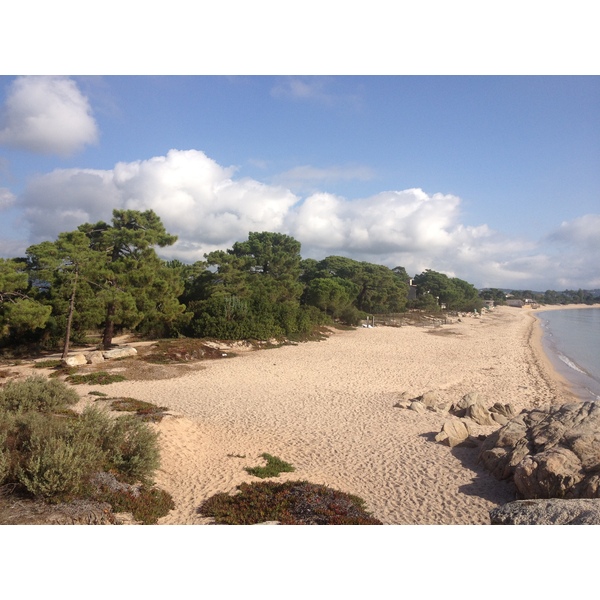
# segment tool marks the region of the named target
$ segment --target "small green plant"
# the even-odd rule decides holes
[[[105,393],[98,391],[94,390],[87,393],[90,395],[98,397],[106,397],[109,395]]]
[[[244,468],[248,473],[257,477],[261,478],[278,477],[281,472],[292,472],[295,470],[293,466],[277,457],[271,455],[267,453],[264,453],[260,456],[268,462],[265,466],[250,467]]]
[[[316,525],[378,525],[383,524],[366,511],[364,500],[355,495],[349,494],[321,485],[317,485],[304,481],[290,481],[285,483],[265,482],[244,483],[238,486],[239,493],[232,496],[224,493],[214,495],[206,500],[198,509],[198,514],[214,518],[217,524],[229,524],[236,525],[253,524],[269,521],[277,521],[282,524],[299,525],[303,524]]]
[[[160,422],[165,415],[165,411],[169,411],[168,407],[160,407],[150,403],[132,398],[118,398],[112,400],[110,405],[112,410],[122,412],[135,412],[138,417],[145,421]]]
[[[58,359],[47,359],[49,360],[44,360],[36,362],[33,367],[37,369],[41,369],[45,368],[48,369],[53,368],[57,368],[61,366],[61,361]]]
[[[81,384],[102,385],[106,385],[117,382],[125,381],[127,379],[122,375],[110,373],[103,371],[98,371],[92,373],[79,375],[75,374],[67,376],[66,381],[76,385]]]

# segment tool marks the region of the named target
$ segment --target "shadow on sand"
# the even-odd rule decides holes
[[[460,445],[450,449],[451,454],[461,463],[462,467],[470,470],[473,474],[471,483],[459,487],[459,491],[463,494],[482,498],[497,505],[501,505],[516,500],[516,489],[512,481],[501,481],[497,479],[486,470],[482,464],[478,462],[480,450],[480,446],[472,447]],[[435,440],[436,432],[431,432],[420,435],[425,439],[433,443],[437,443]]]

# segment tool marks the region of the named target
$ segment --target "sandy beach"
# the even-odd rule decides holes
[[[176,507],[159,524],[205,524],[211,521],[196,514],[202,501],[219,492],[232,493],[241,482],[261,481],[243,469],[264,463],[262,452],[277,456],[295,466],[295,472],[281,474],[279,480],[307,480],[361,496],[372,513],[385,524],[488,524],[488,510],[515,498],[508,484],[495,480],[477,464],[478,448],[450,448],[433,440],[449,415],[430,412],[422,414],[393,406],[404,394],[411,398],[433,390],[441,401],[456,401],[469,392],[478,391],[490,406],[495,402],[510,403],[518,410],[572,399],[566,383],[555,372],[541,349],[541,332],[531,309],[500,307],[479,317],[468,316],[434,329],[410,326],[365,328],[333,333],[327,340],[239,354],[232,358],[204,362],[204,367],[167,380],[116,382],[102,389],[111,396],[127,396],[168,407],[172,414],[156,426],[161,433],[162,463],[155,482],[172,494]],[[488,434],[496,428],[474,426],[474,434]],[[93,387],[76,386],[83,397]]]

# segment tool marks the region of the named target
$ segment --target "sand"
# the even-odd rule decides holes
[[[491,406],[494,402],[511,403],[518,410],[573,399],[566,384],[547,361],[541,347],[539,330],[532,310],[500,307],[478,318],[470,316],[438,328],[404,327],[374,327],[333,333],[327,340],[252,352],[243,352],[234,357],[205,362],[206,367],[169,380],[117,382],[101,389],[112,396],[127,396],[169,407],[172,414],[156,426],[161,433],[162,463],[155,482],[172,494],[176,507],[159,524],[206,524],[212,521],[197,514],[197,508],[204,500],[218,492],[233,493],[241,482],[261,481],[243,468],[264,464],[261,453],[273,454],[294,465],[296,472],[280,474],[279,481],[303,479],[361,496],[371,512],[385,524],[488,524],[490,508],[515,499],[511,485],[495,480],[477,464],[478,448],[452,448],[433,441],[448,415],[430,412],[423,414],[393,406],[405,392],[411,398],[433,390],[442,401],[456,401],[469,392],[478,391]],[[475,433],[489,434],[495,427],[475,427]],[[88,386],[77,386],[83,396]]]

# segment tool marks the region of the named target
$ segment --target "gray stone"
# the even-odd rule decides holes
[[[493,525],[600,525],[600,500],[596,499],[531,499],[511,502],[490,511],[490,520]]]

